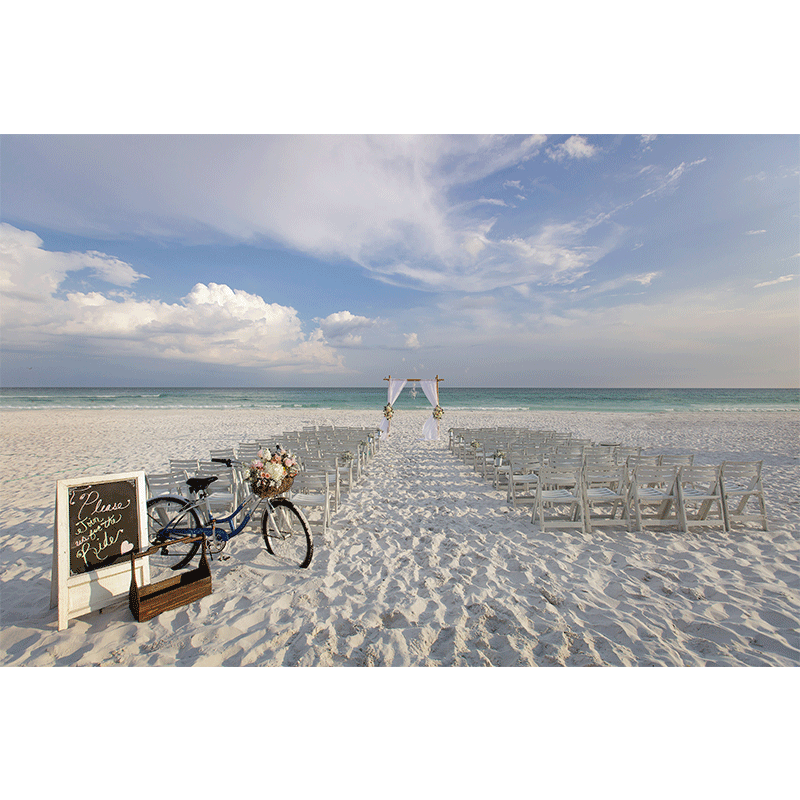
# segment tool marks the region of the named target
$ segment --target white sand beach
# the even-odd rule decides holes
[[[2,638],[0,664],[8,666],[795,666],[800,662],[798,415],[790,413],[701,413],[655,414],[454,411],[444,418],[440,441],[419,440],[426,412],[397,414],[391,434],[334,516],[326,538],[316,534],[314,560],[307,570],[278,568],[258,535],[246,533],[229,543],[224,559],[212,560],[213,594],[142,624],[134,621],[125,601],[74,620],[60,633],[49,602],[56,479],[132,471],[164,472],[169,457],[207,457],[209,450],[316,424],[377,427],[381,412],[309,411],[81,411],[3,412],[0,469],[4,513],[0,537]],[[741,523],[727,534],[721,527],[681,530],[541,530],[531,523],[529,508],[512,509],[505,496],[447,450],[447,427],[511,426],[560,430],[598,441],[617,440],[653,453],[694,453],[697,464],[763,459],[770,531]]]

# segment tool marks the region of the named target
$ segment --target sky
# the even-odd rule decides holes
[[[508,135],[233,134],[229,135],[3,135],[0,139],[1,386],[383,386],[383,377],[443,377],[449,386],[590,387],[791,387],[799,385],[800,155],[797,135],[563,134]]]

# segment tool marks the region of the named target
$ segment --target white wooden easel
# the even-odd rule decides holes
[[[66,629],[71,619],[105,607],[119,601],[128,591],[131,580],[131,568],[129,559],[124,559],[110,566],[75,574],[70,573],[70,522],[69,517],[70,489],[84,485],[131,481],[135,485],[137,529],[136,536],[139,551],[146,550],[148,545],[145,472],[134,472],[57,481],[51,585],[51,608],[58,608],[58,631]],[[136,565],[138,585],[150,584],[149,560],[143,557]]]

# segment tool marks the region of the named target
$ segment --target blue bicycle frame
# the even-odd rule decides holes
[[[244,530],[265,498],[251,494],[229,516],[219,517],[209,516],[208,523],[196,529],[173,526],[171,522],[166,525],[163,530],[174,532],[180,532],[182,536],[202,535],[215,538],[219,541],[226,542],[238,535]],[[197,510],[203,506],[206,498],[201,497],[180,512],[177,519],[181,518],[190,510]],[[234,520],[249,504],[253,505],[246,513],[240,524],[234,526]],[[220,524],[228,526],[228,530],[217,528]],[[208,511],[208,507],[204,506],[203,511]]]
[[[181,523],[185,523],[189,511],[196,511],[205,505],[206,494],[184,508],[161,529],[160,536],[166,538],[179,538],[203,535],[208,540],[219,542],[222,546],[215,552],[220,552],[228,541],[242,532],[250,521],[264,499],[253,494],[246,499],[229,515],[217,518],[212,516],[208,513],[208,523],[199,527],[184,527]],[[185,558],[171,568],[177,570],[184,568],[191,560],[194,552],[190,551]],[[235,526],[233,521],[247,506],[251,504],[240,524]],[[217,528],[219,524],[228,525],[228,530]],[[209,543],[209,549],[214,552],[213,544]],[[208,512],[208,506],[204,506],[203,511]]]

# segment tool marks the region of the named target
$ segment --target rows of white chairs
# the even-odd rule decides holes
[[[449,450],[498,488],[506,491],[507,500],[514,508],[530,506],[531,520],[543,529],[571,527],[590,532],[599,526],[625,526],[628,530],[655,527],[676,527],[683,531],[699,526],[721,525],[728,532],[734,523],[756,522],[768,530],[761,461],[725,461],[718,465],[695,465],[693,454],[643,454],[641,448],[625,446],[619,443],[597,443],[554,431],[511,428],[455,429],[450,430]]]
[[[246,466],[258,457],[259,452],[275,449],[278,444],[297,458],[301,469],[287,495],[296,505],[302,508],[312,526],[325,535],[330,524],[331,516],[339,507],[345,494],[349,493],[360,479],[367,465],[378,449],[379,443],[375,429],[309,426],[297,431],[286,431],[264,439],[242,442],[234,447],[209,451],[208,459],[168,458],[168,471],[145,475],[150,497],[166,494],[177,494],[193,501],[187,483],[189,477],[214,475],[218,479],[209,486],[208,511],[221,515],[230,514],[250,493]],[[230,467],[211,459],[230,459],[236,462]]]

